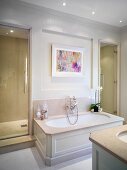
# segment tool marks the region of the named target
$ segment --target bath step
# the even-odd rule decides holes
[[[28,135],[26,136],[24,136],[12,138],[3,140],[0,140],[0,154],[3,154],[9,152],[18,150],[27,148],[32,147],[34,146],[36,138],[35,140],[35,137]]]

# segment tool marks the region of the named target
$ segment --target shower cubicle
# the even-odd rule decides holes
[[[29,81],[28,83],[29,70],[28,72],[29,64],[29,30],[16,28],[7,26],[0,25],[0,140],[9,138],[16,137],[29,134],[28,133],[28,95],[28,87]]]

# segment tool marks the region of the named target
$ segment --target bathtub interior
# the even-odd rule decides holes
[[[46,121],[46,125],[51,127],[60,128],[64,128],[68,127],[81,125],[85,123],[91,123],[97,121],[95,122],[100,122],[104,120],[108,120],[110,117],[110,116],[106,114],[93,113],[89,113],[87,114],[83,114],[78,116],[78,120],[76,124],[75,125],[71,125],[68,120],[67,117],[57,118],[49,120]],[[74,115],[70,115],[70,117],[69,118],[72,123],[75,121],[76,117]]]

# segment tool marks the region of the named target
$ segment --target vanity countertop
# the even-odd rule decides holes
[[[96,144],[103,148],[103,149],[107,151],[119,159],[127,164],[127,143],[122,141],[118,138],[118,135],[119,133],[127,131],[127,125],[123,125],[121,126],[120,126],[112,128],[107,129],[94,132],[90,134],[90,139],[89,137],[90,141],[91,141]]]

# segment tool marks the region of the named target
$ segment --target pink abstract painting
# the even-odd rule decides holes
[[[57,49],[56,52],[56,71],[59,72],[75,72],[79,73],[81,72],[82,62],[82,54],[79,50],[79,52],[77,51],[72,51]]]

